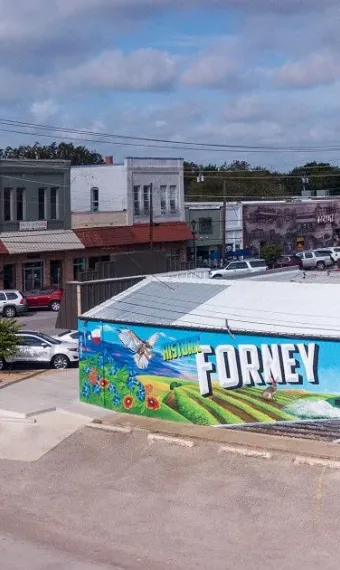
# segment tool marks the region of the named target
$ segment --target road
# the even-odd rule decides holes
[[[340,550],[338,527],[340,500],[340,473],[336,470],[294,464],[285,457],[267,460],[219,453],[216,444],[198,443],[191,449],[159,442],[149,445],[145,432],[111,433],[84,427],[38,460],[29,463],[0,460],[0,533],[7,538],[3,544],[2,567],[11,570],[62,568],[78,570],[183,570],[276,570],[294,570],[298,568],[338,570]]]

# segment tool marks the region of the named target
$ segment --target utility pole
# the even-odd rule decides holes
[[[222,263],[224,268],[226,261],[226,237],[227,225],[226,221],[227,213],[227,202],[226,198],[227,190],[227,181],[223,179],[223,197],[222,218]]]
[[[191,222],[192,232],[193,243],[194,255],[194,267],[196,270],[197,266],[197,255],[196,230],[196,220],[192,220]]]
[[[154,184],[150,183],[149,190],[149,238],[150,250],[154,249],[153,248],[153,185]]]

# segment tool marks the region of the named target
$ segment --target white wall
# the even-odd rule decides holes
[[[228,203],[226,209],[226,244],[233,244],[233,246],[239,245],[240,249],[243,249],[243,211],[242,204],[238,203]]]
[[[71,208],[72,212],[91,212],[91,187],[99,187],[99,212],[106,212],[113,211],[117,212],[126,210],[128,206],[127,193],[127,185],[126,170],[124,165],[102,165],[98,166],[88,166],[72,167],[71,172]]]

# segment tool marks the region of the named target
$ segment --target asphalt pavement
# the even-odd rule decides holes
[[[39,310],[37,311],[30,311],[23,315],[18,317],[17,320],[22,327],[27,329],[45,333],[48,334],[58,334],[58,332],[63,332],[59,329],[56,329],[55,326],[57,318],[57,313],[52,311],[44,310]]]

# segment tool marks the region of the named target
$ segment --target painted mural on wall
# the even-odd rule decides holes
[[[340,399],[339,342],[334,341],[261,336],[238,335],[235,339],[224,333],[147,327],[80,321],[80,397],[83,401],[115,411],[195,424],[218,426],[259,422],[292,421],[310,419],[340,418]]]
[[[262,243],[280,243],[284,245],[285,253],[293,253],[300,249],[311,249],[336,245],[339,243],[340,227],[340,201],[333,200],[327,202],[315,201],[307,203],[290,203],[250,204],[244,205],[243,217],[244,223],[244,242],[246,246],[259,248]]]

